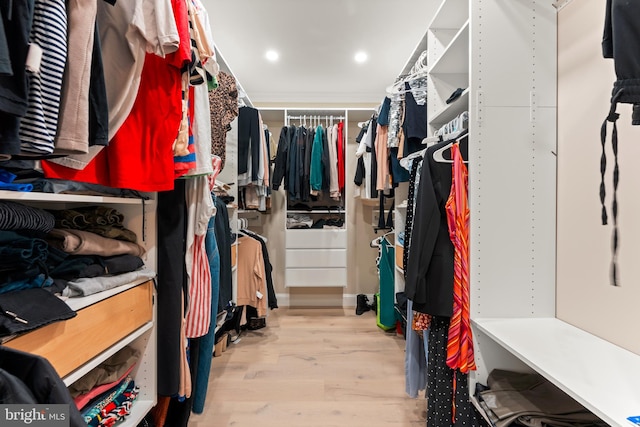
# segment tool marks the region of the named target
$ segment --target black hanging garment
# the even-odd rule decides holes
[[[157,283],[157,315],[158,347],[163,351],[158,351],[157,362],[158,383],[157,384],[158,394],[164,396],[171,396],[178,393],[180,381],[180,374],[179,369],[182,344],[180,338],[180,327],[182,320],[182,307],[180,302],[182,299],[183,285],[186,281],[186,269],[184,261],[184,255],[186,251],[186,217],[185,180],[176,180],[174,190],[158,193],[157,222],[157,234],[158,238],[157,253],[158,276]]]
[[[607,126],[607,122],[613,122],[612,139],[612,145],[614,156],[612,215],[613,219],[613,236],[611,273],[613,286],[618,286],[617,263],[618,234],[617,219],[618,207],[616,193],[619,179],[618,156],[618,143],[616,122],[619,117],[616,108],[618,103],[624,103],[633,104],[632,125],[640,125],[640,54],[640,2],[624,0],[607,0],[605,24],[602,43],[603,57],[613,59],[617,79],[613,86],[610,111],[601,128],[601,141],[602,147],[600,197],[602,208],[602,224],[606,226],[608,219],[605,204],[605,197],[606,193],[604,179],[606,168],[606,158],[605,149]]]

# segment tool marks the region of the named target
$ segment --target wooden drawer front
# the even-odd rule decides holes
[[[395,248],[395,260],[396,266],[400,268],[401,270],[403,267],[403,259],[404,247],[400,245],[396,245]]]
[[[286,268],[330,267],[347,267],[346,249],[286,249]]]
[[[287,268],[285,275],[285,287],[346,287],[347,283],[347,272],[346,268]]]
[[[329,229],[327,230],[286,230],[286,248],[317,249],[346,249],[347,245],[347,237],[346,230],[340,229]]]
[[[146,323],[152,320],[152,304],[153,282],[149,281],[126,291],[77,311],[77,316],[69,320],[51,324],[20,336],[6,343],[5,346],[40,355],[48,359],[62,378],[122,339]]]

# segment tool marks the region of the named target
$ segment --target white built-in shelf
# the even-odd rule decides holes
[[[439,8],[436,12],[431,22],[427,27],[431,29],[459,29],[469,18],[469,0],[443,0]]]
[[[488,318],[471,320],[477,329],[481,331],[543,376],[607,423],[614,427],[631,426],[626,417],[640,415],[640,356],[560,320],[556,318]]]
[[[429,69],[429,74],[433,75],[442,74],[467,74],[469,70],[469,21],[467,20],[454,37],[450,43],[439,57]]]
[[[431,116],[428,121],[435,128],[437,128],[448,123],[463,112],[468,111],[469,105],[469,88],[466,88],[459,98],[449,104],[447,104],[440,110]]]
[[[145,324],[132,333],[92,359],[88,361],[79,368],[63,378],[65,385],[69,386],[81,378],[117,352],[140,337],[145,333],[153,328],[153,322],[150,321]]]
[[[136,400],[131,407],[131,413],[127,416],[125,420],[117,424],[118,427],[136,427],[143,419],[150,410],[155,406],[156,402],[149,400]],[[141,389],[140,394],[144,391]]]
[[[63,299],[72,310],[76,311],[111,297],[153,279],[145,278],[141,278],[128,284],[120,286],[84,297],[73,297]]]
[[[115,197],[69,194],[33,192],[26,192],[8,191],[2,190],[0,193],[0,200],[29,201],[59,203],[63,202],[74,203],[107,204],[125,204],[138,205],[142,204],[142,199],[135,198]],[[145,200],[145,204],[150,204],[155,203],[155,200]]]

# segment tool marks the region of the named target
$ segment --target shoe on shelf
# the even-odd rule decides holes
[[[357,297],[356,315],[360,315],[366,312],[371,310],[368,297],[364,294],[358,294]]]

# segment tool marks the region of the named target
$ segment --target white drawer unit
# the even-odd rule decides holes
[[[345,229],[332,229],[305,230],[286,229],[286,260],[285,287],[346,287],[347,279],[347,235]]]
[[[286,229],[286,249],[346,249],[347,245],[347,235],[345,229],[320,229],[316,230],[306,229],[302,230]]]
[[[329,268],[342,267],[346,268],[347,264],[347,258],[346,249],[286,249],[286,264],[288,267],[303,268],[322,268],[327,267]]]
[[[344,268],[287,268],[285,275],[285,287],[346,287],[347,281],[347,270]]]

